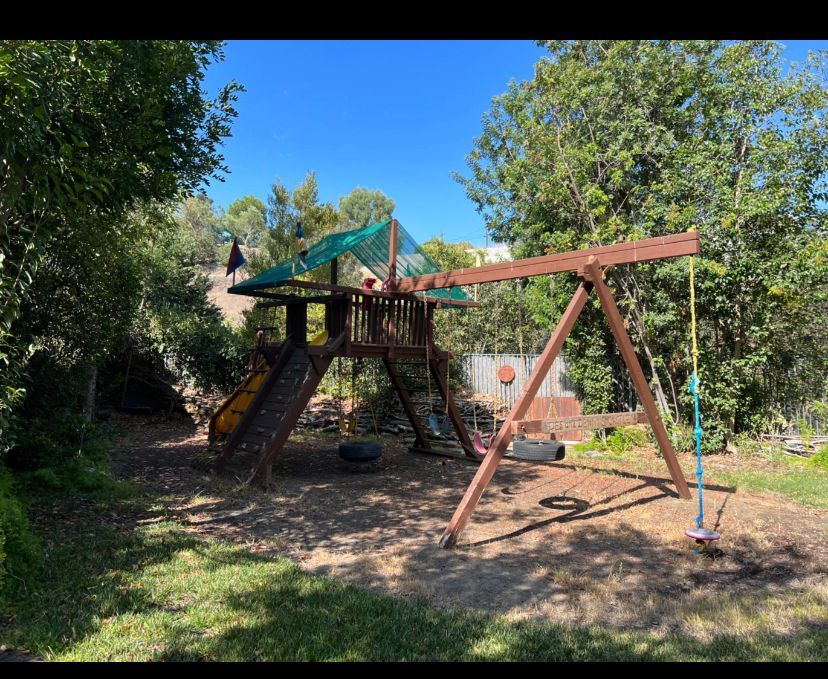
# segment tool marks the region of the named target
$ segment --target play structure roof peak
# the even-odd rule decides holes
[[[309,247],[303,265],[293,258],[285,260],[256,276],[230,287],[229,292],[237,294],[248,294],[256,290],[278,287],[303,274],[331,261],[350,251],[378,280],[386,280],[389,275],[388,259],[392,219],[364,227],[327,235]],[[441,272],[440,268],[402,226],[397,221],[397,276],[404,277]],[[460,288],[432,290],[427,296],[440,299],[468,301],[467,297]]]

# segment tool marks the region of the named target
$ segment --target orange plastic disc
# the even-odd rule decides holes
[[[498,373],[498,377],[501,382],[507,384],[511,382],[515,379],[515,371],[513,367],[509,365],[504,365],[499,368]]]

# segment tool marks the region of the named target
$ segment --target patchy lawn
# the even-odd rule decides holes
[[[293,438],[273,473],[277,486],[268,493],[241,488],[231,475],[212,477],[189,466],[204,451],[204,433],[182,420],[150,424],[136,418],[114,468],[125,484],[95,493],[30,496],[32,516],[45,544],[47,563],[41,583],[0,620],[0,643],[54,660],[276,659],[617,660],[828,660],[828,532],[825,511],[796,505],[778,496],[746,493],[725,480],[725,459],[711,463],[705,495],[710,522],[723,532],[722,553],[714,560],[694,556],[682,531],[694,521],[696,506],[675,497],[660,461],[650,452],[627,458],[571,456],[562,464],[537,466],[508,460],[496,476],[456,551],[439,550],[434,544],[476,468],[470,463],[411,455],[389,442],[384,464],[371,474],[355,474],[335,457],[335,440]]]
[[[423,598],[408,599],[369,592],[328,578],[310,575],[285,558],[198,537],[155,511],[127,519],[130,509],[68,496],[41,511],[49,517],[47,579],[15,607],[2,632],[5,645],[27,649],[50,660],[673,660],[717,659],[824,660],[828,631],[813,622],[827,619],[828,591],[770,599],[758,596],[734,605],[721,598],[711,619],[701,607],[688,612],[689,630],[666,633],[626,632],[521,620],[518,616],[488,614],[436,607]]]

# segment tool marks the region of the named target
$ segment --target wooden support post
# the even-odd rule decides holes
[[[344,301],[343,310],[345,315],[344,330],[345,334],[344,349],[344,357],[350,357],[351,353],[351,345],[353,333],[353,318],[357,308],[354,297],[351,295],[347,295]]]
[[[338,316],[336,312],[336,307],[335,302],[329,305],[326,305],[325,310],[326,317],[325,326],[331,336],[341,331],[338,327],[333,327],[334,325],[338,325]],[[335,287],[338,283],[338,258],[333,258],[330,263],[330,284]]]
[[[415,447],[430,449],[430,445],[425,431],[417,416],[416,409],[411,400],[407,389],[394,364],[386,358],[382,358],[383,362],[385,366],[392,384],[399,398],[405,413],[415,433]]]
[[[307,345],[307,304],[295,304],[286,307],[286,335],[293,337],[294,343],[298,346]]]
[[[467,523],[476,505],[494,474],[505,453],[512,436],[511,427],[512,422],[523,418],[552,366],[565,341],[587,301],[591,284],[582,282],[577,289],[544,350],[537,362],[519,397],[491,445],[476,474],[443,534],[440,541],[440,547],[449,548],[455,545],[459,535]]]
[[[603,280],[598,261],[592,256],[584,266],[584,276],[593,283],[598,296],[621,354],[629,371],[638,396],[642,404],[679,495],[685,499],[690,499],[690,493],[684,477],[646,379],[630,339],[624,327],[623,321],[616,305],[612,292]]]
[[[478,460],[480,457],[475,451],[467,429],[452,397],[450,389],[447,379],[447,371],[443,370],[443,365],[446,365],[449,358],[444,360],[431,358],[429,367],[437,385],[441,397],[444,403],[446,411],[452,423],[459,440],[467,456]]]
[[[396,289],[397,261],[398,237],[398,220],[392,219],[390,228],[389,245],[389,258],[388,265],[389,269],[388,278],[387,290],[392,291]]]

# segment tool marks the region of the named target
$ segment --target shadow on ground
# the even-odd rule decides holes
[[[162,517],[137,502],[130,510],[91,501],[83,503],[76,515],[63,511],[74,499],[70,498],[41,509],[41,517],[56,513],[50,524],[47,566],[52,574],[29,604],[17,609],[10,642],[63,659],[216,660],[445,660],[468,659],[532,660],[789,659],[823,659],[827,632],[817,626],[745,636],[721,630],[701,640],[680,629],[666,630],[664,634],[618,633],[606,627],[550,623],[529,626],[516,620],[470,611],[451,610],[431,605],[426,599],[374,595],[332,579],[313,578],[295,566],[267,555],[203,540],[195,534],[172,527],[147,528]],[[606,543],[600,537],[579,541],[598,557],[606,551]],[[752,599],[752,613],[774,597],[769,590]],[[457,566],[450,576],[467,579],[470,570]],[[663,558],[665,549],[652,545],[648,557]],[[119,509],[117,522],[108,520],[108,512]],[[516,563],[508,559],[500,568],[507,570]],[[463,551],[455,554],[461,564]]]
[[[678,498],[668,477],[602,468],[590,462],[540,465],[511,460],[503,461],[455,551],[440,550],[435,544],[476,470],[474,463],[408,453],[402,446],[386,441],[385,463],[375,473],[363,474],[336,457],[336,440],[292,438],[274,467],[274,487],[268,492],[241,488],[237,480],[245,477],[253,459],[237,454],[227,474],[217,477],[191,467],[192,460],[204,454],[204,434],[184,427],[176,439],[163,431],[127,448],[117,464],[117,472],[169,497],[174,517],[198,533],[288,555],[310,572],[331,576],[364,587],[406,595],[424,595],[438,603],[552,619],[621,627],[647,628],[662,621],[672,599],[702,594],[732,596],[788,587],[826,574],[824,513],[734,493],[732,488],[709,483],[704,494],[709,524],[724,534],[718,559],[695,556],[683,530],[694,525],[696,504]]]

